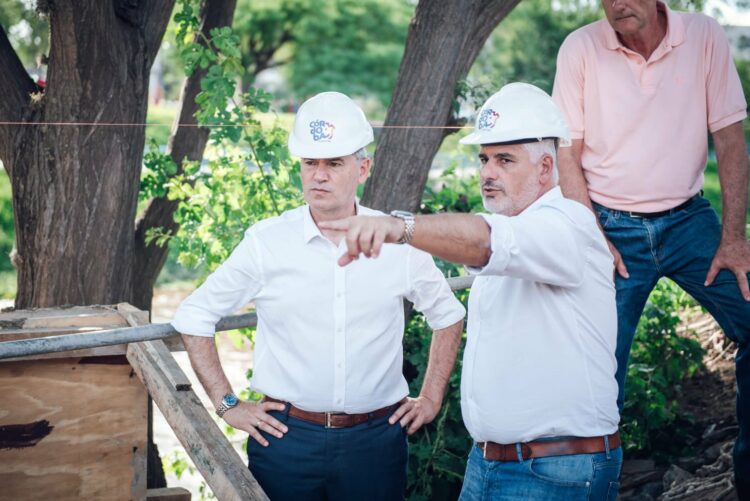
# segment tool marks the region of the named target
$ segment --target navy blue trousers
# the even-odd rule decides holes
[[[330,429],[288,416],[287,412],[272,411],[270,414],[287,425],[289,431],[280,439],[261,431],[270,444],[264,448],[250,436],[247,447],[250,471],[272,501],[283,500],[307,501],[326,500],[388,501],[405,499],[408,452],[407,435],[398,423],[390,425],[386,416],[350,428]]]

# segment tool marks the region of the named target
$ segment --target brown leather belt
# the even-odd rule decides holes
[[[606,450],[604,436],[596,437],[574,438],[555,440],[543,440],[520,443],[521,451],[523,460],[534,458],[578,454],[587,454],[604,452]],[[516,444],[499,444],[491,442],[483,442],[476,445],[483,451],[483,457],[488,460],[495,461],[518,461]],[[607,436],[610,450],[621,446],[619,431]]]
[[[366,422],[371,419],[376,419],[390,415],[398,406],[407,399],[403,399],[395,404],[367,413],[355,414],[350,414],[334,412],[311,412],[300,409],[285,401],[265,396],[262,400],[264,402],[270,402],[281,403],[289,406],[288,415],[293,417],[329,428],[348,428]]]

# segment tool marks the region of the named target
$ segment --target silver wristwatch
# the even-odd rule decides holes
[[[229,394],[224,395],[219,405],[216,409],[216,414],[221,417],[230,409],[236,406],[239,402],[239,398],[232,393],[227,393]]]
[[[394,210],[390,212],[390,216],[398,218],[403,220],[405,225],[404,233],[397,243],[400,244],[406,244],[410,243],[413,237],[415,226],[415,216],[410,212],[398,210]]]

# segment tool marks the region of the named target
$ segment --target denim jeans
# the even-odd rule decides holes
[[[721,270],[711,286],[704,286],[707,273],[720,241],[721,225],[717,216],[707,200],[697,196],[684,208],[672,214],[654,218],[642,218],[594,204],[596,214],[609,239],[621,254],[630,276],[627,280],[617,274],[615,280],[618,317],[618,337],[616,355],[618,366],[616,377],[619,386],[618,405],[622,412],[624,399],[624,386],[629,355],[637,325],[650,292],[661,277],[668,277],[698,301],[716,320],[730,339],[737,343],[738,349],[736,360],[737,394],[737,414],[740,427],[734,451],[735,475],[739,484],[750,482],[750,303],[742,298],[736,278],[730,270]]]
[[[399,424],[390,425],[387,417],[378,418],[349,428],[332,429],[288,416],[288,412],[273,411],[268,413],[287,425],[289,431],[280,439],[261,431],[270,444],[265,448],[252,438],[248,439],[247,449],[250,470],[271,501],[284,500],[332,500],[370,500],[387,501],[403,499],[405,495],[408,454],[407,435]]]
[[[613,501],[617,499],[619,488],[618,480],[622,462],[622,451],[620,447],[602,453],[556,456],[504,462],[485,460],[481,451],[475,444],[469,455],[460,501]]]

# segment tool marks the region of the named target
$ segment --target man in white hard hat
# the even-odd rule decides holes
[[[613,258],[591,212],[582,204],[563,198],[556,179],[556,145],[570,142],[564,118],[547,94],[532,85],[516,83],[507,85],[488,99],[478,114],[475,131],[460,142],[480,145],[481,185],[484,207],[493,214],[448,214],[417,216],[411,226],[396,218],[356,216],[321,226],[347,232],[348,251],[339,264],[346,265],[361,254],[372,257],[384,255],[391,246],[382,243],[403,240],[438,257],[467,265],[468,272],[477,276],[470,292],[467,346],[464,353],[461,393],[463,419],[475,443],[469,457],[461,498],[465,500],[599,500],[616,499],[622,455],[618,433],[617,386],[615,378],[616,309],[612,279]]]
[[[253,225],[227,261],[181,304],[172,324],[181,333],[192,364],[219,415],[229,424],[250,434],[247,446],[250,470],[272,500],[388,500],[404,498],[408,452],[406,436],[432,420],[439,410],[460,341],[465,311],[429,255],[410,246],[390,246],[379,262],[363,260],[344,270],[335,264],[345,250],[341,233],[320,229],[321,222],[359,214],[383,214],[358,205],[354,191],[367,177],[371,163],[364,148],[373,140],[373,131],[360,108],[345,95],[327,91],[308,100],[299,109],[289,141],[290,154],[301,157],[301,177],[306,205]],[[251,301],[255,304],[258,320],[251,387],[266,396],[261,403],[244,402],[236,397],[222,369],[214,342],[215,322]],[[402,339],[404,328],[403,299],[411,300],[434,330],[429,364],[419,397],[407,399],[408,385],[402,374]]]

